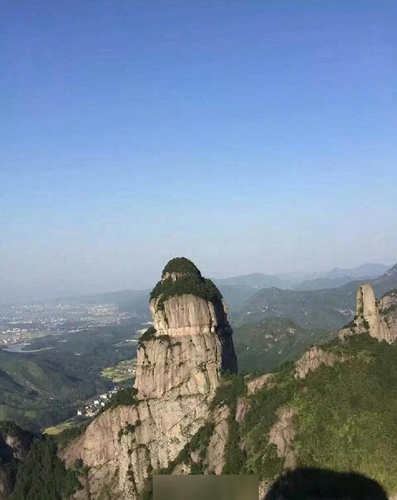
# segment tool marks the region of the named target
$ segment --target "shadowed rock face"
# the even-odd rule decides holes
[[[27,454],[33,440],[33,435],[28,432],[21,429],[11,422],[0,422],[0,500],[4,500],[8,499],[15,485],[17,466],[18,461],[23,460]]]
[[[108,487],[118,499],[136,499],[145,488],[147,478],[160,469],[168,466],[177,456],[194,434],[206,423],[209,413],[209,406],[219,385],[222,371],[227,370],[233,373],[237,371],[237,363],[232,340],[232,331],[227,319],[227,310],[220,294],[213,283],[203,278],[195,265],[183,258],[171,261],[167,265],[160,281],[152,292],[150,306],[153,319],[153,327],[150,335],[144,335],[138,347],[136,380],[135,385],[138,403],[131,406],[123,406],[108,410],[93,421],[83,436],[70,446],[64,456],[69,464],[80,458],[91,468],[88,478],[91,499],[99,499],[103,487]],[[120,432],[128,428],[129,432]]]

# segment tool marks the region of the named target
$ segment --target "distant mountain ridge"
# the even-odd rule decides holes
[[[328,271],[324,271],[304,273],[263,274],[258,272],[226,278],[212,279],[219,287],[228,286],[247,286],[255,289],[272,288],[300,290],[310,290],[326,288],[336,288],[357,279],[371,279],[379,276],[385,273],[391,266],[378,263],[366,263],[354,268],[340,268],[336,267]]]
[[[285,280],[280,278],[276,275],[270,275],[257,272],[255,273],[251,273],[246,275],[242,275],[228,278],[217,279],[213,279],[213,280],[217,286],[233,285],[234,286],[249,286],[256,289],[276,287],[283,289],[288,288],[291,284],[290,280]]]
[[[372,278],[379,276],[385,273],[390,267],[390,265],[381,264],[377,263],[366,263],[355,268],[350,268],[344,269],[336,267],[322,276],[317,276],[320,277],[335,279],[340,278],[346,276],[350,276],[353,278],[361,278],[365,277]]]
[[[375,293],[378,298],[387,292],[396,288],[397,288],[397,264],[396,264],[386,271],[383,275],[371,280]]]
[[[330,330],[340,328],[353,317],[355,309],[355,292],[363,280],[354,280],[338,288],[302,291],[292,290],[283,290],[278,288],[264,289],[260,290],[247,299],[233,318],[236,325],[242,325],[246,323],[255,323],[269,317],[289,318],[302,328],[315,329],[326,329]],[[386,271],[383,275],[369,281],[373,286],[377,299],[387,292],[397,288],[397,264]]]
[[[304,280],[303,282],[298,285],[294,287],[294,290],[300,291],[317,290],[327,289],[338,288],[357,279],[350,276],[346,275],[336,278],[320,278]],[[367,280],[371,278],[367,276],[363,276],[358,279],[362,280]]]

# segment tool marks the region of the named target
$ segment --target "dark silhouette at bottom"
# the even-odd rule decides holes
[[[377,482],[357,473],[349,472],[335,472],[330,470],[310,468],[298,468],[283,475],[273,484],[271,488],[262,500],[388,500],[386,493],[383,489]]]

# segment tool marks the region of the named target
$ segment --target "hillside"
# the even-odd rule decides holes
[[[12,420],[27,428],[38,428],[42,425],[50,425],[53,421],[66,419],[71,415],[70,408],[75,402],[76,398],[87,395],[88,391],[84,387],[84,381],[76,378],[55,364],[45,361],[35,360],[28,356],[9,353],[0,350],[0,420]]]
[[[344,276],[335,278],[320,278],[305,280],[298,285],[294,287],[294,290],[302,291],[327,289],[338,288],[358,279],[347,275]],[[367,280],[368,277],[361,278]]]
[[[355,291],[362,281],[352,281],[340,287],[331,289],[300,291],[292,290],[283,290],[276,288],[260,290],[246,300],[234,315],[234,325],[238,326],[248,323],[256,323],[267,317],[282,317],[289,318],[302,328],[311,329],[326,329],[330,331],[340,328],[353,318],[355,306]],[[387,292],[397,287],[397,264],[383,275],[370,281],[378,298]]]
[[[375,304],[370,285],[357,292],[357,326],[352,326],[351,335],[343,335],[322,346],[309,349],[296,363],[288,362],[274,372],[244,376],[240,375],[225,378],[212,403],[211,428],[207,443],[215,436],[227,436],[223,451],[222,467],[217,469],[224,474],[258,474],[263,495],[286,468],[306,468],[301,484],[310,476],[312,484],[304,487],[313,494],[319,493],[315,486],[333,476],[334,484],[328,480],[327,487],[333,489],[344,484],[353,495],[344,498],[368,498],[359,496],[353,485],[365,484],[378,492],[384,491],[389,495],[397,493],[397,430],[392,415],[397,413],[397,342],[397,293],[393,292],[383,298],[379,305]],[[172,464],[167,473],[177,470],[184,470],[208,472],[212,466],[212,459],[197,435]],[[380,324],[386,324],[391,334],[387,343],[374,336],[380,334]],[[364,476],[354,475],[349,478],[345,472],[354,471]],[[342,481],[334,485],[338,476]],[[220,415],[227,416],[226,420],[221,420]],[[310,498],[298,495],[292,498]],[[369,494],[364,488],[361,493]],[[375,309],[380,312],[374,316]]]
[[[318,343],[324,334],[323,332],[301,328],[289,319],[269,317],[256,323],[242,325],[234,329],[234,341],[240,372],[251,372],[259,370],[273,370],[276,366],[285,361],[298,359],[311,344]]]
[[[310,329],[337,329],[350,320],[354,314],[355,294],[356,284],[354,283],[348,290],[347,286],[337,289],[309,291],[282,290],[275,288],[261,290],[247,300],[240,309],[235,325],[239,326],[246,323],[256,323],[267,317],[281,317],[288,318],[303,328]]]
[[[223,471],[232,474],[249,473],[258,474],[265,484],[269,484],[287,467],[313,467],[338,471],[357,471],[379,482],[388,493],[397,493],[397,436],[394,420],[390,417],[397,412],[397,404],[395,396],[397,389],[397,345],[390,346],[364,335],[350,337],[346,342],[338,339],[330,343],[321,351],[313,351],[313,359],[329,359],[330,367],[321,362],[320,367],[307,372],[303,377],[298,377],[296,365],[290,364],[269,376],[243,379],[237,377],[217,395],[218,407],[226,403],[232,411],[231,430],[226,447],[225,461]]]
[[[105,367],[114,365],[123,360],[134,358],[136,351],[136,344],[125,341],[134,337],[134,333],[140,322],[129,326],[99,327],[92,330],[40,338],[32,341],[27,349],[39,351],[31,354],[0,351],[0,420],[12,420],[25,428],[37,430],[58,423],[76,414],[76,408],[90,398],[113,387],[112,382],[100,375]]]

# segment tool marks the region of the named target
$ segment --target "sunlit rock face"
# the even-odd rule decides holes
[[[161,468],[166,468],[177,456],[194,434],[206,423],[209,413],[209,406],[220,383],[222,371],[237,372],[237,365],[232,338],[232,331],[227,319],[227,310],[221,295],[213,283],[204,279],[194,264],[183,258],[170,260],[164,270],[161,279],[151,294],[150,307],[153,319],[153,326],[140,340],[137,355],[137,368],[135,385],[137,402],[130,406],[121,406],[106,411],[92,422],[84,434],[66,450],[65,458],[69,464],[80,458],[90,469],[84,490],[89,490],[92,499],[99,499],[106,488],[120,499],[137,499],[147,486],[147,478]],[[85,492],[79,492],[75,497],[83,499]]]
[[[397,309],[397,295],[395,291],[387,293],[379,302],[376,300],[373,289],[370,283],[364,283],[357,289],[356,310],[356,316],[351,324],[340,332],[340,337],[344,337],[356,334],[367,333],[380,341],[385,341],[392,344],[397,339],[397,316],[395,313]]]
[[[332,366],[339,361],[335,355],[326,352],[319,347],[313,346],[305,352],[305,353],[295,364],[295,378],[299,379],[303,379],[307,376],[309,372],[314,371],[322,365],[328,366]]]

